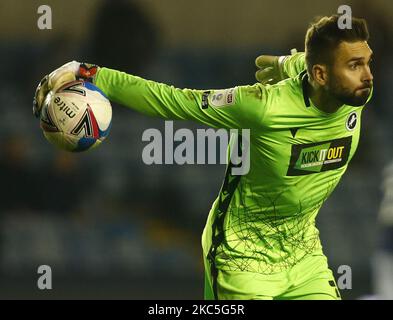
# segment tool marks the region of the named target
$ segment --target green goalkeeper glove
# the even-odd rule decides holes
[[[284,71],[283,64],[285,60],[288,56],[279,56],[261,55],[256,58],[255,63],[257,68],[259,68],[255,75],[257,81],[265,85],[268,84],[274,84],[289,77]],[[291,56],[297,53],[297,49],[291,49]]]
[[[33,101],[33,112],[34,116],[39,117],[47,95],[51,91],[55,91],[63,85],[69,82],[79,79],[92,82],[99,68],[98,66],[89,64],[81,63],[76,61],[72,61],[65,64],[59,68],[47,75],[41,80],[36,89],[35,94]]]

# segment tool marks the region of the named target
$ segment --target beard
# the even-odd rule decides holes
[[[344,104],[357,107],[364,106],[366,103],[371,93],[372,83],[363,86],[354,90],[351,90],[347,88],[340,86],[337,81],[332,81],[329,86],[329,90],[331,95],[337,100],[341,103]]]

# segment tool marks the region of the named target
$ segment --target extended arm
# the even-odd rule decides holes
[[[216,128],[256,128],[261,124],[264,114],[267,97],[264,86],[257,84],[250,86],[242,86],[221,90],[204,90],[180,89],[164,84],[148,80],[119,71],[87,65],[78,63],[79,68],[75,68],[77,62],[72,62],[61,67],[47,76],[37,89],[34,105],[35,114],[39,117],[41,104],[49,90],[56,90],[58,83],[63,83],[72,79],[71,75],[74,71],[74,78],[83,78],[93,82],[113,101],[147,115],[160,117],[166,119],[174,119],[192,120]]]

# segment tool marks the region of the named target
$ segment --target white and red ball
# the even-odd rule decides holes
[[[40,122],[44,135],[49,142],[64,150],[75,152],[83,151],[97,147],[108,135],[110,130],[112,118],[112,108],[110,102],[103,92],[96,86],[90,82],[78,81],[73,81],[64,85],[54,92],[49,92],[45,99],[41,113]]]

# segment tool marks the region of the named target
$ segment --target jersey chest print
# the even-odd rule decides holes
[[[347,162],[349,157],[352,141],[352,136],[323,142],[306,144],[297,144],[292,146],[290,162],[289,167],[287,172],[287,176],[292,176],[305,175],[320,172],[336,169],[344,166]]]

